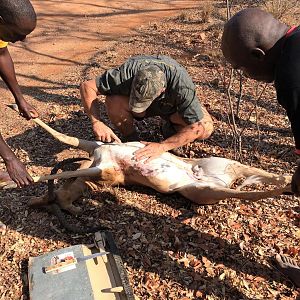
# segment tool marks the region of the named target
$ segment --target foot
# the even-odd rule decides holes
[[[277,265],[277,266],[282,273],[286,276],[299,288],[300,286],[300,267],[296,262],[296,261],[286,256],[277,254],[275,258]]]

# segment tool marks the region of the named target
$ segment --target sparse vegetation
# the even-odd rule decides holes
[[[200,22],[202,23],[206,23],[210,21],[213,13],[215,10],[215,6],[213,5],[217,2],[213,1],[203,1],[205,2],[201,3],[200,10]]]
[[[299,0],[265,0],[263,5],[263,9],[264,8],[271,13],[277,18],[281,20],[287,19],[290,20],[296,15],[297,11],[298,4]]]

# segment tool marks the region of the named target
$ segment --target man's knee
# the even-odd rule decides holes
[[[117,95],[109,95],[111,96],[106,96],[105,102],[106,108],[108,113],[112,115],[119,115],[123,113],[121,112],[128,113],[129,113],[129,98],[125,96]]]
[[[203,133],[201,137],[198,138],[205,139],[206,139],[210,137],[214,130],[214,126],[213,121],[211,116],[206,109],[202,106],[202,110],[204,115],[201,121],[200,121],[203,128]]]
[[[201,123],[203,127],[203,133],[201,139],[206,139],[210,137],[214,130],[213,122],[210,118],[210,120],[203,120]]]
[[[186,127],[189,126],[177,112],[169,117],[169,119],[163,127],[162,125],[162,133],[165,138],[172,136]],[[202,119],[198,122],[197,121],[198,127],[198,129],[194,128],[197,132],[198,136],[195,140],[201,140],[206,139],[210,137],[214,130],[213,121],[210,115],[204,107],[203,109],[203,113],[204,115]],[[200,125],[202,129],[199,128],[199,123]]]
[[[176,129],[174,124],[173,123],[169,121],[165,121],[165,122],[166,123],[162,124],[161,129],[161,133],[164,139],[166,139],[174,135],[178,132],[178,128]]]

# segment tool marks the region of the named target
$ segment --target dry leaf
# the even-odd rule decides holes
[[[132,235],[132,240],[135,240],[140,238],[142,234],[143,233],[138,232],[140,233],[134,233],[136,234]]]

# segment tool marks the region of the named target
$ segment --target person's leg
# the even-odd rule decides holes
[[[163,124],[161,126],[161,133],[164,139],[166,139],[172,136],[177,133],[177,130],[176,130],[174,125],[171,121],[167,119],[168,120],[162,120]]]
[[[188,126],[188,125],[177,112],[176,112],[169,117],[169,122],[166,123],[165,128],[162,127],[162,132],[164,136],[164,138],[168,138],[169,137],[177,132],[180,132],[184,127]],[[210,115],[204,107],[202,105],[202,110],[204,115],[200,122],[201,122],[203,128],[203,132],[200,134],[202,135],[197,138],[200,139],[205,139],[209,137],[212,133],[213,131],[213,123],[212,119]],[[165,136],[164,133],[164,128],[165,130]]]
[[[277,254],[275,258],[276,260],[277,266],[281,272],[285,275],[299,288],[300,288],[300,267],[296,262],[296,261],[286,256]]]
[[[188,125],[178,113],[177,112],[167,117],[165,122],[162,126],[161,128],[161,132],[165,140],[166,139],[170,137],[184,129]],[[213,130],[213,122],[211,117],[207,111],[203,106],[202,109],[204,115],[200,122],[202,126],[202,130],[200,131],[198,137],[194,141],[206,139],[207,138],[212,134]],[[184,148],[186,148],[182,146],[171,150],[170,152],[178,156],[185,156],[185,152]]]
[[[120,95],[111,95],[106,97],[105,102],[108,116],[113,124],[124,136],[126,141],[134,141],[138,140],[138,135],[135,128],[134,123],[134,119],[132,114],[129,108],[129,97],[124,96]]]
[[[165,131],[165,135],[164,138],[167,138],[173,135],[177,132],[180,132],[184,127],[189,126],[177,112],[171,115],[170,115],[164,126]]]

